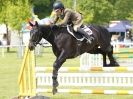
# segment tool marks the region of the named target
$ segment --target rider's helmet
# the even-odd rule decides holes
[[[64,8],[64,6],[62,2],[60,1],[58,1],[54,3],[53,6],[53,10],[65,9]]]

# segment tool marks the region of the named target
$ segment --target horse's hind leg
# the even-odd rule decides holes
[[[91,52],[87,52],[93,54],[102,54],[103,58],[103,66],[107,66],[106,57],[106,52],[104,51],[100,48],[97,48]]]
[[[103,57],[103,67],[107,66],[106,57],[106,53],[102,53]]]
[[[110,45],[107,50],[107,55],[110,61],[110,64],[107,66],[113,66],[111,67],[115,66],[119,66],[119,65],[113,56],[113,46]]]

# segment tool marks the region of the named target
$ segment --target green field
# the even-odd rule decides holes
[[[5,56],[3,57],[1,56],[0,59],[0,99],[11,99],[13,97],[18,95],[18,86],[17,82],[19,71],[21,65],[22,59],[18,58],[16,51],[16,49],[11,49],[11,52],[9,53],[5,53]],[[56,95],[52,95],[50,92],[49,94],[43,93],[46,97],[47,96],[51,97],[51,99],[83,99],[133,99],[133,96],[131,95],[96,95],[98,94],[93,95],[81,94],[77,94],[57,93]],[[41,56],[37,56],[36,58],[37,66],[52,66],[53,62],[54,62],[55,58],[51,50],[51,48],[43,48],[43,51]],[[79,66],[79,57],[76,58],[72,60],[67,60],[66,63],[62,66]],[[106,86],[106,89],[114,89],[112,88],[107,88]],[[116,88],[119,89],[124,89],[123,87],[121,88]],[[129,89],[133,89],[133,88],[126,88]],[[91,87],[90,87],[91,89],[93,88]],[[1,55],[1,53],[0,54]]]

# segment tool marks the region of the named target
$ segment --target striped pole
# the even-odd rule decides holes
[[[18,80],[19,88],[19,97],[31,96],[35,96],[36,94],[36,90],[35,92],[36,88],[36,84],[35,73],[35,62],[34,51],[30,51],[27,45],[25,51],[25,52],[21,67]]]
[[[80,89],[58,89],[58,93],[64,93],[77,94],[103,94],[110,95],[108,94],[117,95],[133,95],[133,90],[110,90],[96,89],[92,90]],[[36,91],[37,93],[42,92],[48,93],[52,93],[52,89],[37,89]]]
[[[78,67],[61,67],[59,70],[59,72],[73,72],[86,71],[86,72],[93,71],[99,71],[112,72],[112,71],[115,72],[124,72],[133,71],[133,67],[128,67],[124,66],[126,67],[122,66],[124,67],[91,67],[87,69],[82,69]],[[53,69],[53,67],[36,67],[35,70],[37,72],[51,72]]]
[[[116,58],[133,58],[133,55],[131,54],[125,54],[127,55],[121,54],[123,55],[118,54],[113,56]]]
[[[132,50],[128,50],[126,51],[120,51],[119,52],[117,51],[112,52],[115,54],[126,54],[133,53],[133,51]]]

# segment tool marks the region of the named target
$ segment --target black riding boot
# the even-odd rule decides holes
[[[87,40],[88,41],[86,42],[91,44],[93,39],[95,38],[93,38],[84,31],[83,29],[79,28],[78,27],[77,32],[78,32],[84,35]]]

